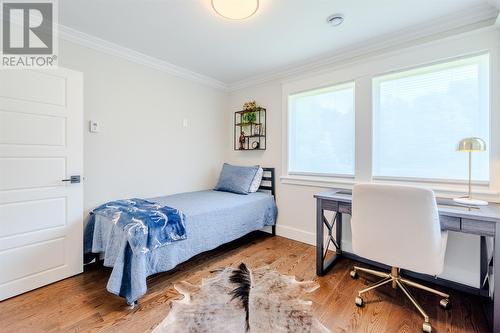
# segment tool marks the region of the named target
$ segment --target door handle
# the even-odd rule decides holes
[[[79,183],[80,183],[80,175],[74,175],[76,176],[71,176],[71,177],[67,179],[63,179],[62,182]]]

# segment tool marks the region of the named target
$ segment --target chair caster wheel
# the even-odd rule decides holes
[[[439,305],[445,310],[449,310],[451,307],[451,303],[448,298],[447,300],[446,298],[441,300],[440,301]]]
[[[351,270],[350,273],[350,275],[352,279],[356,279],[358,278],[358,274],[357,274],[356,270]]]
[[[423,332],[430,333],[432,332],[432,328],[429,322],[424,322],[422,328]]]
[[[359,296],[358,295],[355,299],[355,302],[356,306],[361,307],[363,307],[364,303],[363,299]]]

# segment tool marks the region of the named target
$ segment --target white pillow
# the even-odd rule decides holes
[[[258,191],[257,190],[259,189],[262,179],[263,175],[263,168],[261,167],[260,166],[251,184],[249,189],[249,193],[253,193]]]

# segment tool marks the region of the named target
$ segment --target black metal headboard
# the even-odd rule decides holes
[[[276,201],[276,197],[275,178],[275,168],[264,168],[263,166],[263,171],[264,171],[261,184],[260,185],[259,190],[268,191],[270,191],[273,196],[275,201]],[[276,225],[272,225],[272,235],[275,236],[276,234]]]
[[[263,173],[262,181],[260,185],[259,190],[262,190],[271,191],[271,193],[275,198],[276,200],[275,181],[275,168],[264,168],[263,166],[264,175]]]

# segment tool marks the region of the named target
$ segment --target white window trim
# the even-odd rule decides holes
[[[428,73],[430,67],[438,65],[446,65],[446,68],[452,68],[459,65],[451,65],[451,63],[463,60],[461,67],[465,64],[475,64],[474,58],[490,53],[485,51],[474,54],[463,55],[416,66],[400,69],[396,71],[389,72],[378,75],[372,78],[372,95],[376,90],[376,84],[379,83],[382,77],[394,75],[400,75],[412,71],[418,71],[425,68]],[[388,181],[404,183],[413,183],[426,184],[430,183],[439,184],[468,184],[468,180],[464,179],[445,179],[418,177],[396,176],[389,176],[375,175],[372,168],[372,180],[381,182]],[[486,181],[472,181],[473,185],[478,186],[489,187],[492,171],[490,170],[490,178]],[[490,133],[493,128],[491,123],[492,119],[491,114],[492,110],[490,108],[489,113],[489,117]],[[490,91],[485,95],[491,100],[491,81],[490,83]],[[374,105],[372,103],[372,114],[376,112]],[[372,101],[373,102],[379,99],[373,98]],[[374,144],[372,134],[372,147]],[[488,63],[492,62],[488,57]],[[484,61],[484,59],[480,59],[480,63]],[[492,156],[490,152],[490,159],[491,161]],[[491,167],[492,163],[490,162],[490,169]]]
[[[405,49],[363,58],[336,66],[312,76],[286,82],[282,86],[282,170],[281,183],[288,184],[328,188],[341,188],[350,189],[354,184],[371,182],[375,183],[408,184],[431,187],[437,195],[449,197],[466,194],[466,180],[413,179],[394,177],[372,177],[372,96],[373,92],[372,79],[385,74],[414,68],[460,58],[489,53],[490,57],[490,176],[489,182],[474,182],[473,193],[484,200],[500,202],[500,96],[494,92],[500,90],[500,43],[498,39],[498,32],[492,30],[488,31],[483,30],[415,46]],[[355,89],[355,177],[340,175],[313,175],[288,171],[288,95],[340,84],[354,80]]]
[[[288,174],[290,176],[301,176],[320,177],[339,178],[344,178],[348,179],[350,178],[354,179],[354,175],[352,174],[346,174],[326,173],[321,173],[307,172],[289,171]]]
[[[462,186],[468,184],[468,180],[454,179],[442,179],[434,178],[412,177],[406,177],[384,176],[374,176],[371,178],[375,181],[384,182],[399,182],[418,183],[425,184],[423,183],[438,184],[460,185]],[[483,181],[473,180],[471,185],[477,186],[488,187],[490,183],[489,181]]]

